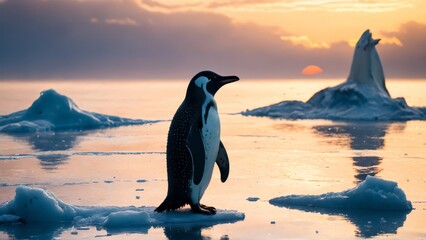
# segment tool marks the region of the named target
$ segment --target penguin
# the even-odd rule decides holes
[[[216,102],[214,96],[219,89],[226,84],[240,80],[237,76],[221,76],[211,71],[202,71],[194,76],[191,80],[187,88],[186,96],[172,119],[168,134],[166,155],[167,159],[168,192],[164,201],[154,210],[157,212],[169,211],[178,209],[188,204],[190,205],[192,212],[204,214],[216,214],[216,208],[201,204],[200,201],[211,180],[213,170],[215,163],[219,166],[222,183],[227,180],[229,173],[229,159],[225,148],[220,139],[220,121]]]

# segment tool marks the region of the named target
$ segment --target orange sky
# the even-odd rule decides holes
[[[368,28],[375,33],[375,37],[382,38],[381,44],[400,44],[397,38],[387,39],[381,33],[397,31],[403,23],[414,21],[421,23],[426,23],[426,0],[302,0],[201,0],[158,0],[152,1],[136,0],[141,7],[153,11],[166,12],[189,11],[203,11],[214,12],[226,15],[237,22],[251,22],[266,26],[274,27],[282,36],[286,40],[290,40],[294,43],[309,47],[328,47],[331,42],[348,41],[353,45],[359,37],[359,33]]]
[[[320,76],[324,78],[346,77],[349,71],[355,44],[365,30],[370,29],[375,39],[382,38],[377,48],[387,77],[426,78],[426,50],[424,46],[426,39],[426,0],[258,0],[111,0],[107,1],[91,0],[32,0],[26,1],[0,0],[0,30],[6,33],[0,39],[0,79],[66,78],[178,78],[205,69],[238,74],[241,78],[293,78],[302,77],[302,70],[311,64],[322,68]]]

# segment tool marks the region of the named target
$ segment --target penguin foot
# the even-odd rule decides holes
[[[214,214],[217,212],[216,208],[211,206],[207,206],[203,204],[200,204],[200,207],[207,210],[211,212],[214,212]]]
[[[216,209],[214,207],[210,207],[200,204],[193,204],[191,205],[191,209],[194,213],[198,213],[208,215],[212,215],[216,214]]]

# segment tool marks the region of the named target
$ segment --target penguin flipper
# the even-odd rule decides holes
[[[229,175],[229,161],[227,153],[222,141],[220,141],[219,149],[218,154],[216,160],[216,162],[219,168],[221,176],[221,181],[224,182],[226,181]]]
[[[188,137],[187,140],[187,147],[190,153],[192,160],[193,165],[194,177],[193,181],[196,186],[200,183],[204,173],[205,163],[205,151],[203,142],[201,134],[201,129],[195,126],[192,126],[189,131]]]

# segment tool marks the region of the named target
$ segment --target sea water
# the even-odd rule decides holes
[[[165,239],[179,236],[194,239],[210,238],[249,239],[270,238],[281,239],[351,239],[361,237],[413,239],[425,239],[426,233],[426,121],[390,122],[352,122],[321,120],[284,120],[241,116],[240,112],[286,100],[306,101],[317,91],[337,84],[343,80],[243,80],[223,87],[216,95],[222,126],[221,137],[230,158],[230,175],[226,183],[221,183],[218,168],[214,170],[212,180],[202,200],[204,204],[214,206],[220,210],[234,210],[245,214],[244,220],[233,223],[174,224],[152,228],[133,228],[116,231],[93,227],[80,227],[67,224],[47,224],[40,226],[16,224],[12,225],[0,225],[0,238],[51,238],[74,239],[101,237],[112,239],[134,238]],[[76,206],[154,207],[161,203],[167,192],[166,158],[165,151],[169,121],[183,99],[188,81],[180,80],[132,81],[125,80],[107,81],[33,81],[26,82],[12,81],[0,82],[0,116],[28,108],[44,89],[53,89],[70,98],[83,110],[128,118],[163,121],[158,123],[87,131],[53,132],[26,134],[0,134],[0,204],[14,198],[16,188],[21,185],[48,190],[65,203]],[[339,211],[315,209],[294,209],[274,206],[269,203],[270,199],[290,195],[318,195],[330,192],[339,192],[353,188],[369,175],[396,182],[415,208],[410,212],[383,212]],[[426,107],[426,80],[387,80],[387,87],[392,97],[404,97],[410,106]],[[246,200],[260,198],[256,201]]]

